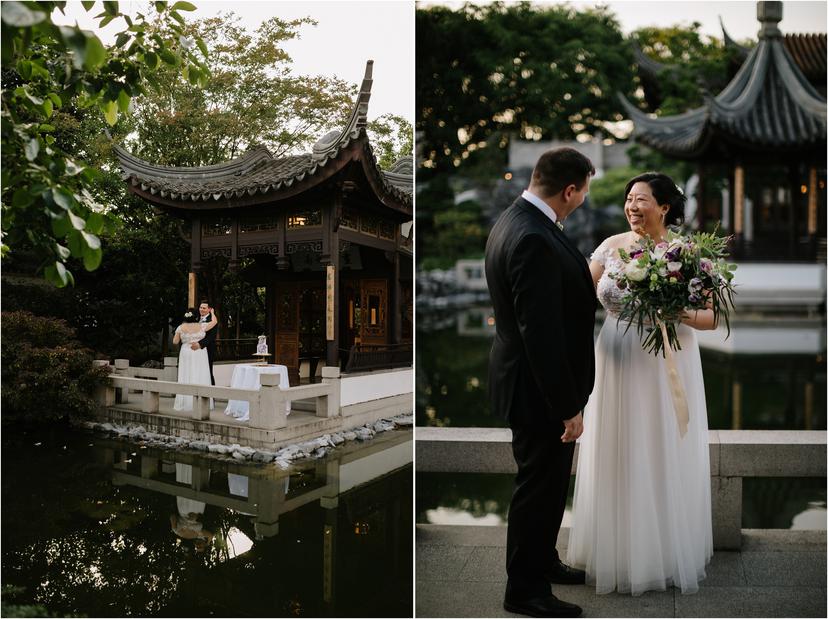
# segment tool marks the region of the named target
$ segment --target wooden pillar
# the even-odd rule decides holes
[[[391,284],[389,304],[391,311],[389,316],[390,320],[389,328],[391,344],[399,344],[401,341],[402,317],[402,305],[400,281],[400,257],[398,247],[393,253],[391,272]]]
[[[818,224],[818,215],[817,172],[816,168],[812,166],[809,170],[807,213],[807,228],[808,236],[812,237],[817,234]]]
[[[740,164],[736,164],[734,171],[734,187],[733,192],[734,210],[733,231],[739,238],[743,234],[744,224],[744,167]]]
[[[333,201],[323,215],[322,263],[326,266],[326,336],[327,348],[325,365],[338,368],[340,364],[339,350],[340,336],[340,329],[339,318],[341,289],[339,239],[339,223],[342,210],[343,190],[340,186],[336,188]]]
[[[231,272],[237,272],[240,264],[239,259],[239,233],[240,229],[239,218],[237,215],[233,217],[231,225],[231,254],[228,266]]]

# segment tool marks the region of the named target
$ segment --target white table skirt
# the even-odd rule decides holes
[[[259,390],[261,386],[260,379],[260,374],[280,374],[280,388],[289,388],[288,368],[283,365],[269,365],[237,364],[234,369],[231,379],[230,388],[253,390]],[[242,400],[229,400],[224,414],[235,417],[241,421],[249,421],[249,402]],[[286,402],[286,414],[290,414],[291,406],[290,402]]]

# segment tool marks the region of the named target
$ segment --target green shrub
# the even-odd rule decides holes
[[[36,316],[26,311],[2,312],[2,345],[0,352],[2,359],[2,399],[3,421],[18,420],[37,422],[88,416],[94,408],[93,394],[96,387],[102,383],[109,369],[94,366],[91,351],[82,347],[75,337],[75,332],[62,320]]]

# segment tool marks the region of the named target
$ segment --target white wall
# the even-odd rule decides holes
[[[413,394],[413,386],[414,374],[412,369],[405,368],[399,370],[377,371],[350,377],[346,375],[341,379],[341,406],[347,406],[352,404],[405,394]]]

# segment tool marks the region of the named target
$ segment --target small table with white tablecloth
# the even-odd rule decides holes
[[[260,379],[260,374],[280,374],[280,388],[289,388],[288,368],[284,365],[270,364],[266,365],[250,364],[237,364],[234,369],[231,380],[230,387],[239,389],[254,390],[259,390],[261,386]],[[249,421],[249,402],[242,400],[229,400],[225,413],[242,421]],[[290,414],[291,406],[290,402],[286,402],[286,414]]]

